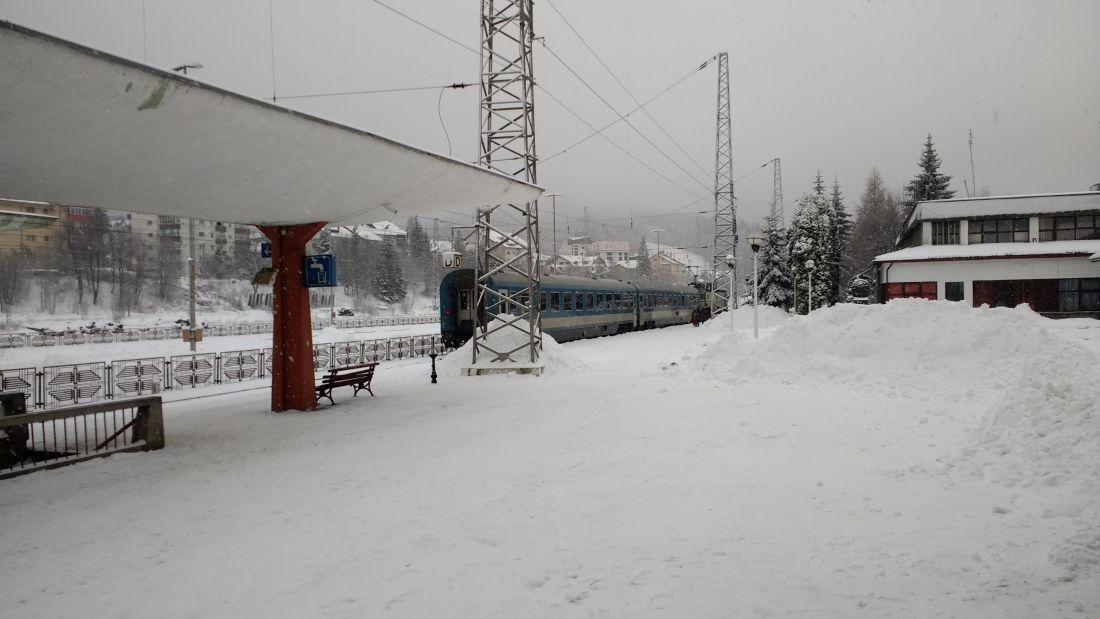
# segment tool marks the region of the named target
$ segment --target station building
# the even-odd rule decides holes
[[[915,297],[967,302],[973,306],[1015,306],[1027,302],[1035,311],[1054,317],[1090,316],[1100,319],[1100,262],[1089,259],[1100,253],[1100,191],[1073,193],[969,198],[919,202],[910,213],[899,235],[898,250],[875,257],[879,300],[883,302],[896,298]]]

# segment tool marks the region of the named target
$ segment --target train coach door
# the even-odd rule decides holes
[[[459,294],[457,315],[459,323],[466,322],[474,323],[474,314],[472,298],[473,298],[473,290],[469,289],[460,289]]]

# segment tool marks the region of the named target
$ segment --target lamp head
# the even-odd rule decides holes
[[[747,236],[747,240],[749,243],[753,253],[757,253],[762,247],[766,240],[764,236],[756,233],[754,233]]]
[[[815,268],[815,264],[814,260],[810,259],[805,262],[805,266],[807,270],[812,270]]]

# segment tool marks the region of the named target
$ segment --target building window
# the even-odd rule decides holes
[[[964,282],[945,282],[945,299],[949,301],[964,301]]]
[[[1029,242],[1029,218],[990,218],[988,219],[975,219],[969,220],[969,232],[968,239],[970,244],[1020,242]]]
[[[949,221],[932,221],[932,245],[955,245],[960,244],[960,224],[958,220],[953,220]]]
[[[1069,312],[1086,311],[1100,311],[1100,278],[1082,278],[1080,279],[1060,279],[1058,284],[1059,296],[1059,311]]]
[[[37,240],[37,236],[35,235],[26,235],[26,240],[29,241],[33,242]]]
[[[1039,217],[1039,241],[1100,239],[1100,215],[1078,215],[1072,216]]]
[[[921,282],[891,283],[886,285],[886,297],[887,301],[898,298],[923,298],[929,300],[935,300],[938,298],[937,289],[937,284],[934,282]]]

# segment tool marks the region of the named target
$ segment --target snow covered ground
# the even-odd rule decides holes
[[[428,384],[426,359],[387,363],[377,372],[374,399],[336,392],[337,406],[306,414],[271,414],[265,390],[168,404],[166,450],[126,455],[0,482],[0,616],[7,617],[824,617],[1100,617],[1100,358],[1092,326],[1050,322],[1024,310],[975,310],[944,302],[896,301],[884,306],[839,306],[802,319],[764,312],[760,341],[751,339],[751,309],[711,323],[547,347],[545,375],[458,377],[464,350],[442,359],[439,385]]]

